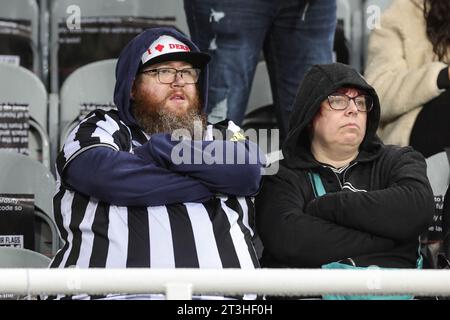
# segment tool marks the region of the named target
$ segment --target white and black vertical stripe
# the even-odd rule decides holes
[[[217,247],[222,263],[223,268],[241,268],[239,261],[238,255],[236,253],[230,231],[231,226],[227,216],[225,212],[222,207],[220,199],[213,199],[203,204],[204,205],[212,222],[213,226],[214,234],[216,241]]]
[[[89,262],[93,247],[94,235],[92,231],[92,227],[94,220],[98,204],[98,201],[90,201],[88,205],[83,219],[79,227],[82,233],[81,240],[80,252],[79,257],[77,262],[77,266],[85,268],[89,266]]]
[[[149,224],[149,216],[146,208],[139,207],[130,207],[128,210],[128,245],[126,267],[150,267],[150,249]]]
[[[92,226],[92,231],[94,235],[93,243],[92,248],[92,254],[89,261],[89,267],[94,268],[106,267],[106,261],[108,252],[109,242],[107,235],[108,235],[109,219],[108,213],[109,211],[109,205],[105,203],[100,202],[97,207],[95,214],[94,220]]]
[[[110,206],[108,216],[109,220],[108,233],[107,235],[109,242],[107,258],[105,267],[110,268],[126,268],[128,249],[129,232],[128,219],[128,211],[126,207]]]
[[[204,206],[199,203],[191,203],[186,207],[189,215],[189,220],[191,221],[192,229],[194,234],[195,246],[197,249],[198,260],[200,268],[223,268],[216,242],[213,225],[208,213]]]
[[[51,268],[58,267],[61,265],[63,255],[68,249],[69,243],[67,240],[68,235],[64,227],[63,223],[63,219],[61,211],[61,205],[62,199],[65,193],[65,189],[61,187],[56,194],[53,199],[54,213],[55,222],[58,228],[61,238],[64,242],[64,246],[58,252],[53,259],[50,265]]]
[[[82,234],[80,230],[80,225],[84,217],[87,207],[89,203],[89,198],[78,193],[75,193],[72,202],[71,212],[72,212],[70,221],[69,226],[72,236],[72,246],[69,254],[66,261],[66,266],[70,266],[77,265],[78,258],[80,253],[80,250]]]
[[[150,268],[175,268],[174,248],[172,238],[172,232],[170,224],[169,215],[166,206],[158,206],[154,207],[148,207],[147,210],[148,211],[150,248]]]
[[[247,246],[247,251],[242,252],[243,255],[241,259],[241,265],[245,261],[249,264],[249,257],[252,262],[249,266],[259,266],[259,263],[252,241],[253,232],[250,232],[250,229],[248,225],[246,226],[244,222],[244,214],[241,205],[235,196],[226,200],[226,205],[233,210],[239,215],[239,219],[237,220],[237,224],[244,236],[245,242]],[[244,246],[236,245],[236,247],[242,247]]]
[[[239,261],[239,267],[245,269],[253,267],[255,265],[252,261],[253,253],[256,259],[256,255],[254,250],[249,251],[248,248],[249,244],[251,247],[251,237],[247,230],[247,238],[242,228],[246,229],[241,223],[239,214],[231,208],[225,205],[225,200],[221,199],[223,209],[226,214],[230,224],[230,228],[229,233],[230,233],[234,248]]]
[[[171,229],[173,244],[175,263],[175,268],[199,268],[198,258],[192,226],[190,219],[185,206],[181,204],[169,205],[167,209],[168,210]]]

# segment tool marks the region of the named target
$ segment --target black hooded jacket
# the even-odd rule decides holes
[[[381,267],[415,268],[418,258],[419,235],[426,230],[434,211],[433,195],[426,174],[426,165],[422,155],[408,147],[385,146],[376,135],[380,114],[380,106],[377,94],[361,75],[346,65],[345,64],[315,65],[305,77],[295,99],[294,108],[290,121],[290,129],[282,149],[284,158],[276,175],[267,177],[256,200],[256,225],[265,248],[262,260],[263,267],[283,267],[318,268],[325,264],[338,261],[353,262],[358,266],[377,265]],[[339,176],[329,167],[315,160],[310,150],[310,142],[307,127],[319,110],[321,102],[330,94],[340,87],[352,87],[362,89],[374,98],[374,107],[368,114],[366,134],[360,146],[359,154]],[[309,173],[318,173],[327,194],[316,198]]]

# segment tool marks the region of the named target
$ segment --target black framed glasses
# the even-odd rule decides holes
[[[357,110],[361,112],[370,112],[373,107],[373,98],[368,95],[359,95],[353,98],[343,94],[338,93],[334,93],[328,96],[328,101],[331,108],[335,110],[344,110],[348,108],[351,100],[355,103]]]
[[[159,82],[165,84],[169,84],[173,83],[176,79],[177,75],[179,74],[186,84],[194,84],[198,82],[201,69],[195,68],[187,68],[183,69],[167,68],[159,68],[157,69],[152,69],[141,71],[140,74],[156,73]]]

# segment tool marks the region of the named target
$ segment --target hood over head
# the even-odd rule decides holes
[[[185,61],[190,63],[201,70],[198,86],[203,104],[203,110],[206,110],[207,101],[208,73],[207,64],[211,58],[208,54],[200,52],[197,46],[185,35],[173,28],[169,27],[159,27],[145,30],[130,41],[121,52],[116,67],[116,82],[114,92],[114,102],[118,109],[121,120],[129,126],[139,126],[131,112],[131,108],[130,98],[132,86],[137,73],[144,66],[150,65],[166,61]]]
[[[282,149],[284,158],[288,163],[290,158],[298,158],[307,160],[311,160],[312,156],[310,150],[310,140],[308,132],[308,126],[320,109],[320,105],[330,94],[343,87],[351,87],[364,90],[368,95],[373,96],[374,104],[372,110],[368,113],[366,131],[365,136],[360,146],[360,153],[365,152],[371,154],[377,152],[382,143],[376,134],[380,118],[380,104],[378,96],[375,91],[358,72],[351,67],[341,63],[332,63],[334,64],[314,65],[305,76],[301,83],[294,101],[293,110],[290,117],[288,134],[283,144]]]

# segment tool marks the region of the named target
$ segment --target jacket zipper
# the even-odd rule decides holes
[[[343,190],[343,184],[341,182],[337,173],[329,167],[325,166],[326,167],[334,174],[339,184],[341,190]],[[354,162],[354,163],[348,166],[344,171],[342,175],[343,177],[343,183],[345,183],[345,175],[349,169],[358,163],[359,162]]]
[[[345,176],[349,169],[358,163],[356,162],[352,164],[345,169],[342,175],[343,175],[343,182],[345,185]],[[348,257],[348,258],[344,259],[349,261],[353,267],[357,267],[355,262],[352,258]],[[339,177],[336,178],[338,178],[339,184],[340,182]],[[341,186],[341,191],[342,189],[342,184]],[[334,173],[334,171],[332,172]],[[335,174],[337,176],[336,173]]]
[[[305,21],[307,10],[308,10],[310,1],[307,1],[306,3],[303,11],[301,20],[304,21]]]
[[[349,169],[358,163],[356,162],[355,162],[349,166],[344,170],[343,175],[343,183],[345,184],[346,181],[345,176]]]

